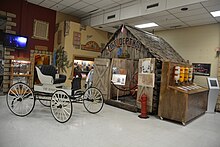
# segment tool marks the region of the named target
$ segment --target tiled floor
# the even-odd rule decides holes
[[[153,116],[146,120],[138,118],[138,113],[134,113],[122,110],[105,104],[103,110],[98,114],[94,115],[87,113],[82,104],[73,104],[74,110],[72,117],[67,123],[63,124],[56,122],[51,113],[49,108],[44,107],[37,101],[34,109],[32,113],[26,117],[21,118],[14,115],[10,112],[6,105],[6,101],[4,96],[0,96],[0,147],[220,147],[220,113],[210,114],[206,114],[193,121],[186,126],[183,126],[179,124],[163,120],[159,120],[157,117]]]

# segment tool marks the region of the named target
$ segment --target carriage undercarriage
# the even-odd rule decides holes
[[[38,100],[43,105],[47,107],[50,107],[52,115],[58,122],[63,123],[67,122],[71,117],[73,109],[73,107],[72,103],[74,103],[78,102],[83,104],[86,110],[90,113],[94,114],[100,112],[103,107],[104,103],[104,100],[102,94],[99,89],[95,88],[96,87],[91,87],[83,91],[81,89],[75,90],[72,89],[74,88],[69,89],[55,84],[48,84],[34,85],[34,87],[32,90],[27,84],[20,82],[18,82],[11,86],[6,97],[8,107],[12,113],[16,114],[15,115],[23,117],[26,116],[32,112],[35,105],[35,101]]]

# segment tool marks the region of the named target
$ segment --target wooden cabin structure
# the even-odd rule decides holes
[[[94,80],[93,84],[101,90],[107,103],[115,106],[133,111],[137,110],[137,108],[140,108],[140,99],[142,94],[144,93],[147,95],[148,99],[147,103],[148,107],[148,112],[154,114],[158,114],[158,106],[159,102],[161,81],[162,65],[163,61],[169,61],[183,64],[187,64],[185,60],[162,38],[155,35],[138,29],[131,26],[126,25],[122,25],[112,36],[101,53],[101,57],[95,59],[95,65]],[[150,84],[148,83],[143,83],[148,81],[146,80],[142,80],[142,85],[138,82],[141,76],[140,72],[142,71],[142,65],[145,60],[152,64],[154,66],[151,70],[151,74],[148,75],[151,82],[150,86],[145,86]],[[115,73],[126,75],[126,82],[121,85],[119,84],[115,85],[112,81]],[[136,89],[131,89],[134,84],[138,85]],[[117,78],[123,81],[123,78]],[[138,92],[135,94],[133,93]]]

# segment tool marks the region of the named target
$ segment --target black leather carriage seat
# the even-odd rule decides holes
[[[56,68],[52,65],[43,65],[39,66],[40,71],[41,69],[42,74],[50,76],[52,76],[54,80],[53,84],[57,84],[64,83],[66,80],[66,75],[60,74],[59,73],[59,78],[55,78],[55,77],[57,73],[57,72]]]

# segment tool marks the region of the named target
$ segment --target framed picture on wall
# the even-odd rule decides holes
[[[194,75],[206,76],[210,76],[211,66],[211,64],[203,63],[192,63],[193,67],[193,71]]]
[[[34,39],[45,40],[49,40],[49,22],[42,21],[40,20],[35,20],[37,19],[34,20],[33,37]]]

